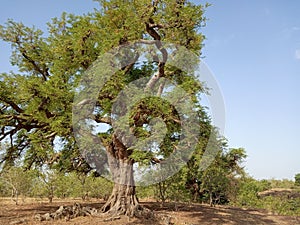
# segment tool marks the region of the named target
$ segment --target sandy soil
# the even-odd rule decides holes
[[[74,204],[74,202],[79,202],[84,206],[88,205],[99,209],[104,202],[94,201],[83,202],[79,200],[75,200],[61,201],[57,200],[50,204],[45,202],[29,201],[22,202],[17,206],[8,200],[6,199],[0,199],[0,225],[12,225],[16,224],[33,225],[39,224],[46,225],[54,224],[55,225],[113,225],[133,225],[140,224],[151,225],[156,224],[193,225],[219,225],[223,224],[234,225],[262,225],[266,224],[271,225],[300,225],[300,217],[279,216],[271,214],[265,211],[261,210],[242,209],[238,208],[220,206],[214,207],[210,207],[206,205],[194,204],[190,205],[184,204],[180,204],[176,205],[169,203],[162,207],[159,203],[147,201],[142,202],[143,205],[155,211],[161,217],[160,221],[156,221],[149,219],[134,219],[126,217],[113,221],[108,222],[104,222],[104,219],[100,217],[81,217],[66,221],[63,220],[47,222],[39,222],[34,219],[35,214],[43,214],[49,212],[55,212],[60,205],[69,206]]]

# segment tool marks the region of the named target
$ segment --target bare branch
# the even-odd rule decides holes
[[[151,27],[153,21],[154,22],[151,18],[150,18],[148,23],[146,23],[146,30],[149,35],[155,39],[153,40],[159,40],[160,42],[161,38],[161,37],[153,27]],[[159,48],[157,45],[158,49],[160,49],[161,45]]]
[[[153,40],[147,40],[141,39],[137,42],[139,43],[151,45],[156,44],[157,41]]]
[[[94,101],[91,99],[85,99],[81,101],[76,105],[79,106],[81,109],[84,105],[89,104],[90,104]]]

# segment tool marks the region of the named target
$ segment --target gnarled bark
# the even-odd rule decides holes
[[[141,210],[141,206],[140,206],[137,198],[135,192],[135,188],[134,186],[118,184],[115,184],[112,193],[109,198],[105,204],[100,211],[105,212],[114,215],[114,216],[119,215],[126,215],[131,217],[137,215],[137,210]]]
[[[136,195],[134,179],[133,170],[133,166],[134,160],[130,158],[130,151],[123,144],[118,138],[116,134],[113,134],[111,144],[107,148],[110,169],[113,177],[114,183],[114,187],[112,192],[110,196],[105,204],[101,209],[101,211],[109,214],[116,215],[120,215],[135,216],[137,210],[141,209]]]

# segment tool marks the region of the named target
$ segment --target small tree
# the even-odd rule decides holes
[[[55,196],[55,191],[57,187],[58,184],[57,183],[59,179],[60,175],[59,173],[55,171],[48,168],[43,168],[43,169],[39,171],[39,178],[41,186],[39,189],[42,196],[46,196],[48,199],[50,204],[51,203],[52,203]]]
[[[77,186],[76,179],[73,175],[72,177],[72,173],[66,173],[60,172],[62,173],[57,173],[57,178],[55,182],[56,186],[54,193],[55,196],[63,199],[67,197],[70,197],[72,192],[73,192],[75,186]]]
[[[295,184],[296,186],[300,186],[300,173],[299,173],[295,175]]]
[[[3,187],[11,192],[11,196],[12,202],[13,200],[17,206],[19,202],[19,197],[21,196],[25,197],[30,195],[31,193],[34,176],[35,176],[34,171],[24,171],[23,168],[19,167],[9,167],[11,168],[7,168],[3,171],[2,171],[0,179],[2,182]]]
[[[90,197],[96,198],[100,198],[106,200],[109,196],[111,192],[113,187],[113,183],[110,181],[104,178],[100,177],[95,177],[91,175],[90,175],[87,180],[88,185],[89,189],[89,193]]]
[[[210,167],[203,173],[201,188],[202,192],[204,192],[208,193],[209,202],[210,206],[212,206],[222,199],[221,198],[221,197],[226,195],[226,191],[228,187],[229,182],[228,175],[224,169],[220,167],[214,165]]]
[[[229,190],[232,189],[238,189],[235,187],[230,186],[237,184],[237,178],[244,176],[244,171],[242,166],[240,165],[246,156],[245,150],[241,148],[234,149],[230,149],[227,151],[223,149],[224,145],[220,143],[219,146],[220,151],[215,160],[201,175],[201,194],[208,195],[209,203],[211,206],[216,203],[225,203],[229,201],[229,196],[234,194],[238,190]]]

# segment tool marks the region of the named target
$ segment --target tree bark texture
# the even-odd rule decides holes
[[[100,211],[114,215],[120,215],[135,216],[137,210],[141,209],[140,208],[138,200],[136,196],[135,185],[134,181],[133,166],[134,160],[129,158],[130,151],[119,141],[115,134],[114,134],[112,138],[111,144],[107,147],[108,157],[110,170],[113,177],[114,185],[112,193],[105,204]]]

